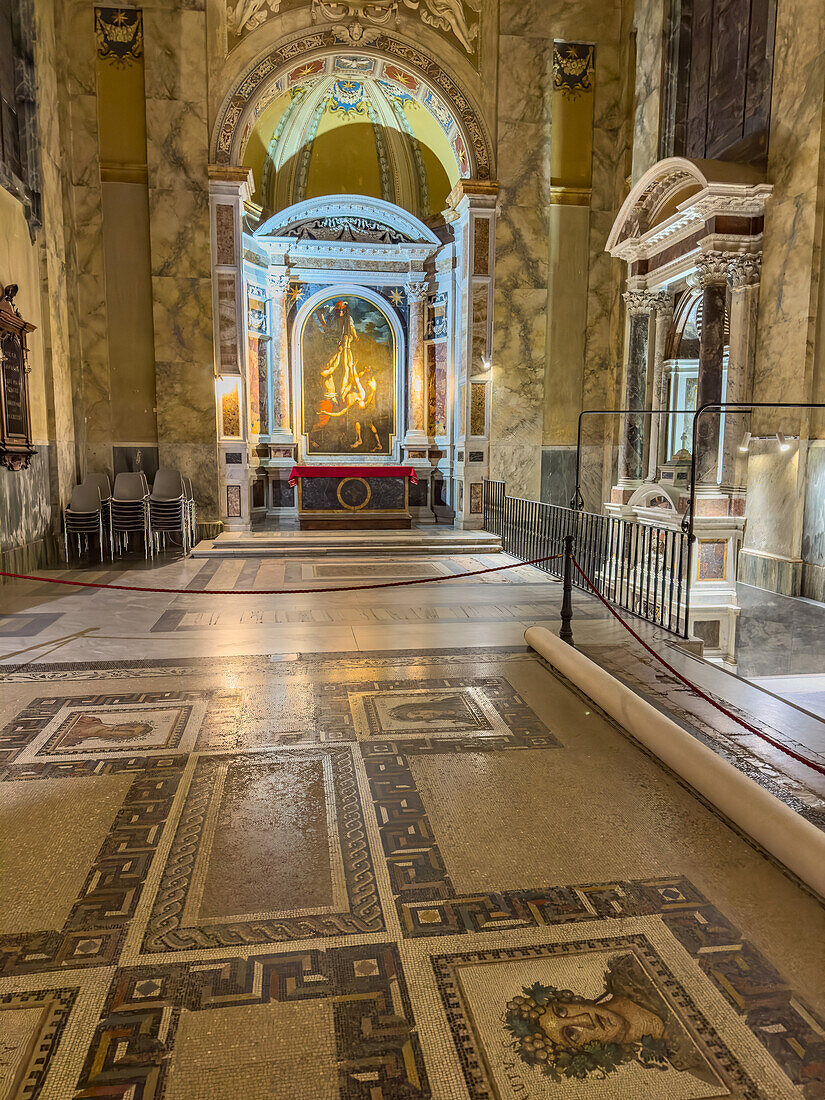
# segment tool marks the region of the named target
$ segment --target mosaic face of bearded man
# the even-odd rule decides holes
[[[316,306],[305,320],[301,339],[303,426],[308,454],[351,455],[391,455],[395,426],[395,335],[386,315],[372,303],[356,295],[333,296]]]

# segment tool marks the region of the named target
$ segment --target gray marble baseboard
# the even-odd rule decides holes
[[[825,602],[825,565],[803,562],[802,569],[802,576],[801,595],[809,599]]]
[[[53,568],[63,563],[61,540],[56,535],[49,533],[43,537],[19,546],[11,547],[0,552],[0,570],[5,572],[30,573],[42,569]],[[7,582],[7,578],[0,577],[0,583]]]
[[[550,504],[565,507],[569,505],[575,489],[576,473],[576,448],[569,446],[551,446],[542,448],[541,467],[541,500]]]
[[[802,576],[802,563],[776,557],[769,557],[744,548],[739,553],[737,578],[739,582],[787,596],[797,596],[801,594]]]

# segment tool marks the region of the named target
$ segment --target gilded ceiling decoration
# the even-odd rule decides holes
[[[227,0],[227,29],[235,38],[239,38],[262,25],[276,14],[302,7],[310,6],[312,23],[327,22],[342,24],[342,40],[367,42],[372,37],[367,28],[400,24],[402,14],[406,12],[415,13],[424,23],[458,44],[469,56],[477,56],[480,25],[479,13],[464,0],[308,0],[250,0]]]

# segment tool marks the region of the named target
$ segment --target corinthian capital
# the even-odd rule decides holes
[[[651,295],[652,301],[652,308],[657,314],[669,316],[673,313],[674,303],[674,297],[669,291],[661,291]]]
[[[411,282],[405,287],[407,298],[410,303],[422,303],[426,300],[428,292],[428,287],[426,282],[423,281],[419,282]]]
[[[623,299],[625,303],[627,312],[631,316],[650,315],[654,308],[654,301],[657,296],[646,290],[629,290],[623,293]]]
[[[290,283],[290,278],[288,274],[267,274],[267,287],[268,295],[271,299],[284,298],[289,291]]]
[[[691,284],[702,290],[711,286],[722,286],[726,284],[735,254],[729,252],[713,251],[703,252],[696,262],[696,274],[691,280]]]
[[[755,253],[746,253],[736,254],[732,262],[730,272],[730,283],[733,288],[737,288],[759,284],[761,276],[762,251]]]

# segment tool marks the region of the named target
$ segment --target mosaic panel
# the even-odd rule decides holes
[[[293,1097],[339,1096],[343,1100],[414,1100],[430,1094],[411,1004],[396,946],[381,943],[244,958],[221,959],[205,963],[126,968],[118,972],[86,1060],[78,1096],[207,1097],[238,1096],[248,1069],[249,1050],[262,1035],[267,1039],[246,1096]],[[240,1039],[246,1048],[247,1065],[238,1059],[232,1081],[226,1082],[223,1043],[238,1045]],[[201,1045],[199,1064],[194,1068],[188,1054],[198,1033],[214,1037]],[[287,1026],[281,1029],[265,1028],[272,1015]],[[311,1020],[320,1033],[297,1027]],[[319,1093],[319,1081],[338,1087]]]
[[[224,733],[238,724],[243,704],[242,692],[180,692],[165,691],[42,697],[35,699],[0,732],[0,761],[21,763],[36,759],[60,760],[66,757],[100,756],[105,754],[154,753],[191,750],[200,731],[207,742],[211,731],[218,728]]]
[[[416,680],[370,680],[319,685],[316,691],[316,724],[319,734],[370,742],[369,751],[395,752],[399,743],[404,743],[406,751],[425,752],[483,751],[488,749],[558,747],[559,742],[506,680],[499,677],[451,677]]]
[[[464,1077],[472,1100],[514,1100],[518,1097],[590,1097],[643,1096],[652,1100],[694,1100],[723,1096],[745,1100],[763,1095],[732,1050],[711,1025],[647,938],[638,935],[477,951],[455,956],[439,956],[431,960],[456,1046],[463,1056]]]
[[[239,943],[274,943],[315,936],[376,932],[384,927],[365,831],[351,752],[343,749],[203,757],[198,759],[162,873],[143,941],[143,951],[151,952],[225,947]],[[279,866],[278,876],[263,874],[263,868]]]
[[[61,929],[0,936],[0,975],[108,965],[118,955],[128,921],[132,918],[187,760],[185,756],[84,759],[55,763],[23,764],[5,769],[3,779],[18,782],[57,778],[79,780],[92,776],[134,776],[113,824],[90,868],[80,891]],[[32,849],[33,873],[38,852]]]
[[[0,1098],[12,1100],[19,1097],[34,1100],[40,1095],[77,994],[77,989],[45,989],[0,994]]]
[[[723,996],[793,1082],[825,1082],[821,1021],[741,932],[682,875],[639,880],[552,886],[527,890],[483,892],[460,896],[453,886],[407,758],[397,753],[365,753],[365,764],[392,888],[404,938],[413,939],[508,932],[520,928],[547,928],[639,917],[658,917],[704,972],[715,989]]]

